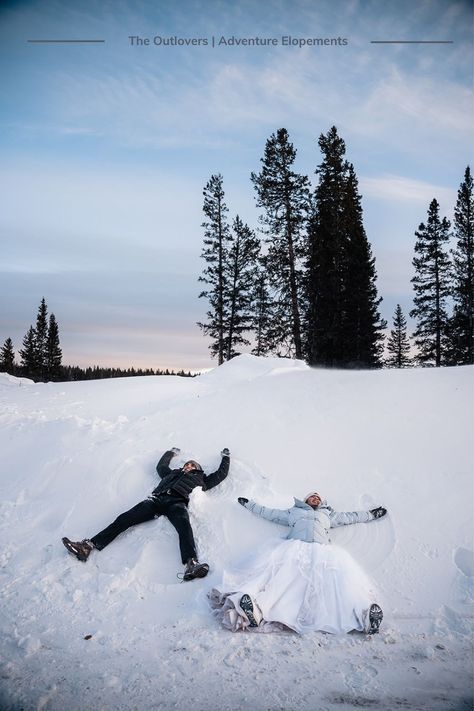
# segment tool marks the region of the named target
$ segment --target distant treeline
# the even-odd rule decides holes
[[[76,366],[62,365],[62,351],[60,347],[59,326],[53,313],[48,317],[48,308],[44,297],[38,309],[35,328],[31,325],[23,340],[23,347],[19,352],[21,360],[20,364],[16,362],[13,344],[11,337],[6,339],[0,353],[0,372],[6,372],[11,375],[28,378],[38,382],[55,382],[92,380],[110,378],[157,375],[174,375],[184,377],[193,377],[197,374],[182,370],[178,371],[147,368],[141,369],[129,368],[125,369],[96,366],[83,368]]]
[[[150,368],[144,369],[126,368],[128,369],[112,368],[107,368],[98,366],[83,368],[76,366],[62,366],[62,372],[63,376],[60,380],[65,381],[94,380],[100,379],[126,377],[143,376],[175,375],[182,377],[194,377],[197,373],[186,372],[183,370],[175,371],[167,369],[155,369]]]

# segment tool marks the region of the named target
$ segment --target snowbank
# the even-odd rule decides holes
[[[312,370],[300,361],[242,356],[197,378],[151,377],[44,385],[0,374],[1,515],[0,519],[2,620],[0,624],[3,708],[174,708],[193,700],[193,709],[349,708],[364,699],[378,709],[407,703],[411,708],[458,709],[471,698],[469,659],[474,571],[471,509],[474,491],[471,457],[473,368],[362,372]],[[351,552],[376,581],[385,614],[383,630],[377,638],[278,635],[272,636],[233,635],[217,627],[207,609],[205,593],[219,578],[221,569],[262,541],[285,534],[281,528],[252,516],[235,502],[240,494],[269,505],[285,507],[315,488],[339,511],[385,505],[391,514],[381,521],[334,530],[332,539]],[[162,452],[176,444],[182,451],[175,464],[195,457],[207,472],[217,468],[224,445],[232,450],[229,479],[211,492],[194,491],[190,509],[201,558],[212,565],[208,579],[182,585],[175,575],[182,570],[175,532],[165,518],[131,529],[83,565],[67,554],[60,541],[62,535],[75,539],[93,535],[123,511],[147,496],[156,484],[155,464]],[[319,707],[307,686],[308,675],[317,680]]]

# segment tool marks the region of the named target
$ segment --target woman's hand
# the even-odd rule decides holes
[[[369,511],[373,515],[375,519],[377,519],[386,515],[387,514],[387,510],[382,507],[378,507]]]

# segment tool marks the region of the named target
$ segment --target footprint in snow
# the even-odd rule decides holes
[[[239,664],[243,661],[249,658],[251,655],[250,649],[246,647],[242,647],[228,654],[223,660],[225,665],[229,667],[235,667],[236,663]]]
[[[347,675],[345,681],[346,685],[351,689],[355,691],[365,688],[371,683],[370,682],[378,676],[378,672],[376,668],[372,666],[351,666],[351,670]]]

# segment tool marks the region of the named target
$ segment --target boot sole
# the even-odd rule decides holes
[[[249,595],[244,594],[240,600],[239,604],[242,610],[243,610],[249,621],[249,627],[257,627],[258,624],[253,613],[254,611],[253,604]]]
[[[372,604],[369,613],[369,624],[370,626],[368,632],[369,635],[375,634],[379,632],[379,628],[383,618],[383,612],[380,606],[376,604]]]
[[[184,574],[183,579],[185,581],[189,581],[198,578],[202,578],[206,577],[209,571],[209,566],[206,564],[202,564],[192,573]]]

